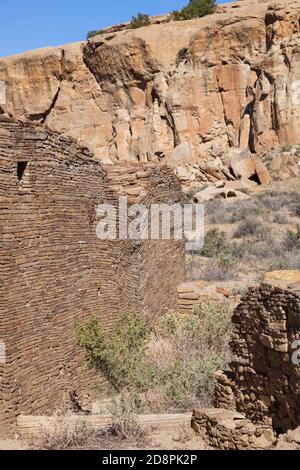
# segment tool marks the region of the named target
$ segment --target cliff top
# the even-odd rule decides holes
[[[153,50],[154,54],[162,59],[170,59],[172,44],[174,40],[176,45],[176,50],[178,50],[178,46],[187,47],[189,41],[193,35],[203,29],[218,27],[223,27],[247,19],[259,19],[264,20],[264,16],[268,9],[284,7],[288,5],[292,7],[299,7],[300,0],[241,0],[239,1],[218,5],[216,13],[197,19],[182,21],[172,21],[168,14],[151,17],[151,25],[136,29],[131,29],[129,22],[103,28],[102,33],[86,41],[79,41],[59,46],[49,46],[22,53],[9,56],[4,58],[0,58],[0,61],[6,60],[13,61],[23,57],[39,56],[48,54],[52,55],[54,50],[59,50],[63,47],[68,49],[81,47],[88,42],[93,43],[96,47],[106,42],[116,44],[135,38],[140,38],[146,41],[150,45]]]

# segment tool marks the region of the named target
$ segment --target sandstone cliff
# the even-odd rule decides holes
[[[42,49],[0,60],[0,80],[6,85],[6,103],[1,105],[0,112],[40,123],[77,138],[91,149],[99,160],[109,163],[119,161],[168,161],[178,166],[187,162],[198,168],[204,179],[206,165],[214,161],[216,174],[230,147],[249,147],[251,151],[260,154],[283,143],[299,143],[300,104],[300,0],[285,0],[273,1],[245,0],[220,6],[216,14],[197,20],[156,24],[136,30],[114,28],[88,41],[59,47]],[[184,180],[184,167],[180,174]]]

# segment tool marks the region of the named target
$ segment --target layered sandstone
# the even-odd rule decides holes
[[[0,60],[0,80],[6,84],[6,103],[2,104],[0,112],[41,123],[78,139],[92,150],[98,159],[104,162],[133,161],[151,162],[168,161],[177,167],[181,179],[213,179],[224,178],[223,163],[227,164],[226,153],[233,147],[249,147],[251,151],[260,154],[281,144],[299,142],[298,130],[300,121],[299,0],[242,1],[219,6],[216,13],[205,18],[181,22],[166,22],[165,18],[148,27],[132,30],[125,26],[110,29],[87,42],[81,42],[55,48],[51,47]]]

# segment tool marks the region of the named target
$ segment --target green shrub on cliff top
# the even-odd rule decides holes
[[[194,18],[198,18],[214,13],[216,9],[216,0],[190,0],[188,4],[180,10],[174,11],[171,14],[172,18],[176,21],[193,19]]]
[[[104,33],[104,31],[102,30],[91,30],[93,31],[89,31],[87,34],[87,40],[93,37]]]
[[[132,17],[132,19],[130,24],[132,29],[136,29],[142,27],[150,25],[150,19],[149,15],[141,13],[138,13],[137,16]]]

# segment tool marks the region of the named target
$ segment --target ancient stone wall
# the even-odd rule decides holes
[[[197,409],[193,411],[192,426],[195,432],[210,446],[215,449],[222,450],[264,450],[268,449],[277,441],[274,433],[270,427],[262,425],[256,425],[242,415],[234,411],[223,409]]]
[[[94,375],[83,370],[83,352],[77,348],[74,337],[75,322],[96,314],[102,318],[104,325],[112,331],[118,312],[125,309],[138,310],[149,316],[158,315],[176,305],[176,285],[184,280],[184,251],[182,242],[169,240],[167,251],[159,242],[155,246],[154,263],[150,263],[151,241],[136,243],[129,240],[119,241],[103,241],[96,237],[96,207],[102,203],[118,204],[118,193],[110,182],[108,169],[104,169],[87,150],[82,148],[71,139],[58,135],[43,128],[14,121],[1,117],[0,122],[0,324],[0,339],[6,345],[6,364],[0,364],[0,411],[1,429],[12,423],[19,414],[41,414],[54,411],[70,393],[75,392],[83,404],[87,402],[91,393],[90,386],[97,381]],[[134,173],[136,181],[144,179],[144,197],[147,203],[165,198],[166,202],[179,201],[181,197],[178,180],[169,169],[162,167],[154,171],[145,164],[136,166]],[[122,184],[122,178],[119,174],[119,183],[130,192],[130,184]],[[123,175],[130,175],[130,169],[122,166]]]
[[[253,422],[271,426],[278,432],[296,428],[300,423],[299,401],[300,397],[300,367],[297,362],[292,360],[294,352],[293,342],[300,339],[300,272],[279,272],[268,275],[262,286],[250,288],[235,311],[233,318],[234,331],[231,343],[231,347],[234,357],[231,367],[231,371],[217,374],[218,384],[216,388],[216,406],[223,408],[235,409],[243,413]]]

